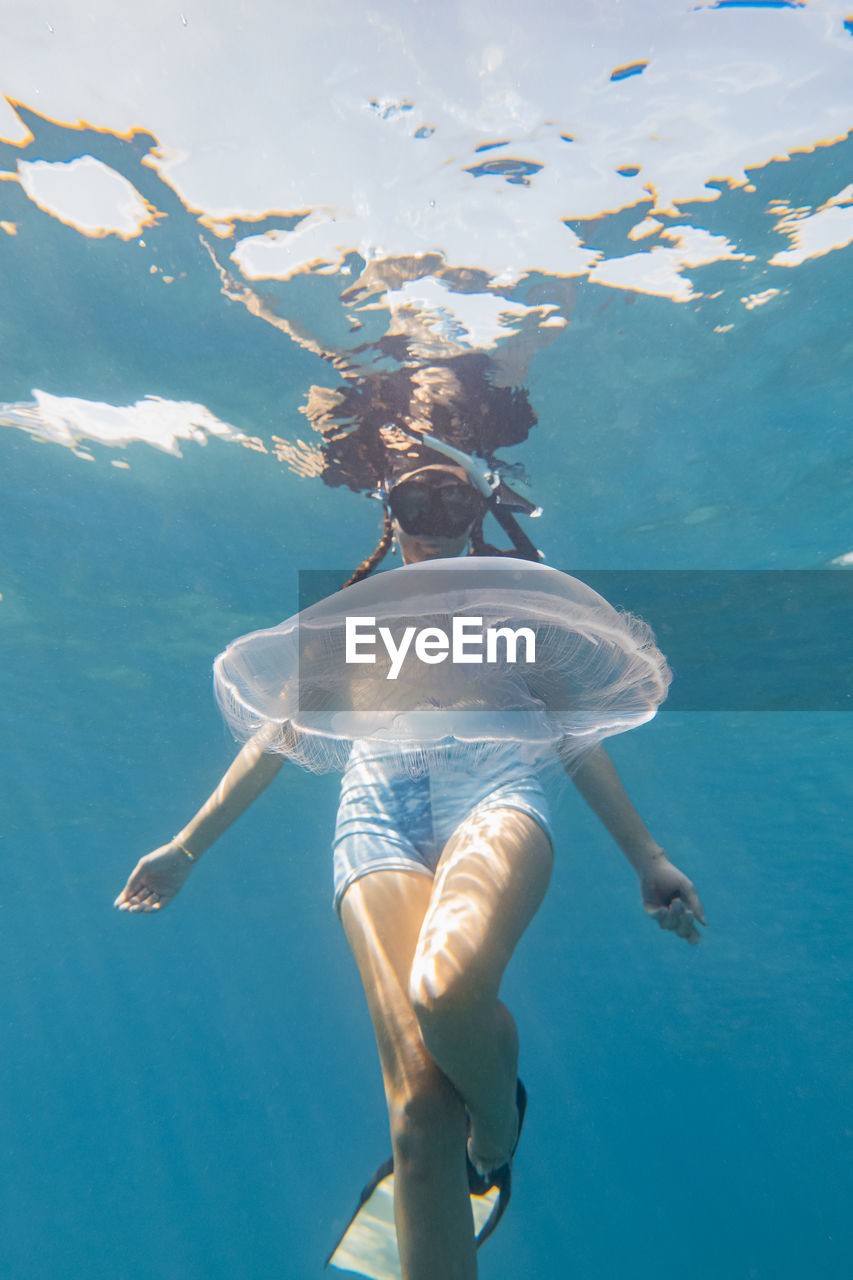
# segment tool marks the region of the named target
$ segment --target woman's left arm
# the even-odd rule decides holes
[[[663,929],[673,931],[692,945],[699,944],[700,935],[696,922],[707,925],[700,899],[692,882],[668,860],[664,851],[653,838],[627,795],[616,770],[602,746],[598,745],[582,759],[580,764],[567,772],[584,799],[612,836],[639,877],[644,909]]]

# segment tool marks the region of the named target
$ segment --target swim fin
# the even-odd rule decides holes
[[[326,1261],[325,1265],[357,1273],[371,1280],[400,1280],[401,1272],[396,1239],[393,1195],[394,1173],[393,1159],[388,1159],[379,1167],[362,1192],[356,1210]],[[477,1248],[493,1233],[507,1208],[511,1192],[511,1160],[484,1178],[468,1161],[468,1177]],[[517,1102],[519,1113],[519,1136],[526,1107],[526,1091],[519,1080],[517,1088]]]

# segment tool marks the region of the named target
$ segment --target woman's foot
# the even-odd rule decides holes
[[[527,1102],[526,1090],[519,1078],[516,1088],[515,1129],[510,1141],[501,1151],[479,1151],[474,1147],[473,1136],[468,1139],[467,1153],[469,1168],[469,1189],[475,1194],[482,1194],[497,1182],[496,1174],[509,1165],[515,1153],[519,1140]]]

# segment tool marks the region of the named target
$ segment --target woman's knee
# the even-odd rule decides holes
[[[390,1126],[395,1159],[420,1163],[427,1157],[434,1157],[464,1142],[466,1131],[464,1107],[452,1084],[434,1068],[414,1080],[407,1081],[406,1086],[389,1097],[388,1104]]]

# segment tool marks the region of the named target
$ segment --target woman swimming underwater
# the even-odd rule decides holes
[[[499,1181],[517,1146],[524,1095],[517,1081],[519,1045],[515,1022],[498,997],[502,976],[518,942],[543,900],[554,860],[547,805],[537,776],[508,743],[426,779],[406,772],[390,752],[356,741],[344,773],[335,837],[335,903],[362,979],[379,1050],[389,1115],[394,1165],[394,1212],[403,1280],[470,1280],[477,1275],[476,1245],[469,1192],[479,1176],[484,1186]],[[140,860],[114,905],[129,913],[158,912],[176,896],[200,856],[261,793],[283,764],[261,730],[240,752],[209,799],[173,840]],[[644,910],[664,929],[695,945],[705,915],[693,884],[667,858],[637,814],[602,746],[596,746],[571,771],[572,780],[638,874]],[[443,462],[405,472],[387,492],[382,554],[394,535],[406,565],[460,556],[479,531],[486,500],[465,467]],[[382,555],[374,555],[356,576],[369,572]]]

